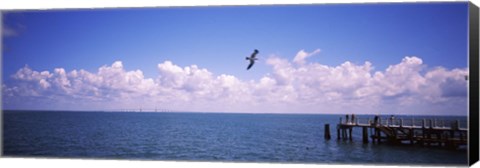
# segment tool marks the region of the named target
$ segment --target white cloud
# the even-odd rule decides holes
[[[384,73],[380,72],[375,75],[375,78],[379,85],[386,90],[383,90],[385,96],[395,96],[399,94],[408,93],[414,93],[419,92],[419,86],[425,85],[425,81],[424,77],[420,73],[422,66],[422,60],[416,57],[405,57],[400,64],[394,65],[388,67]]]
[[[418,113],[421,108],[427,113],[448,113],[453,108],[443,108],[444,111],[434,111],[445,107],[456,107],[462,114],[466,114],[466,94],[467,84],[464,78],[468,73],[467,68],[449,70],[442,67],[438,67],[428,70],[419,57],[405,57],[400,63],[389,66],[385,71],[373,71],[372,63],[367,61],[363,64],[357,65],[348,61],[338,66],[329,66],[318,63],[306,63],[304,59],[319,52],[320,49],[308,54],[302,50],[294,58],[293,63],[277,56],[272,56],[266,60],[266,64],[272,66],[272,72],[265,75],[257,81],[243,81],[232,75],[222,74],[216,75],[204,68],[193,65],[181,67],[170,61],[166,61],[157,65],[159,75],[155,78],[146,78],[141,70],[128,71],[124,69],[122,62],[118,61],[109,66],[101,66],[95,74],[84,70],[74,70],[67,72],[62,68],[56,68],[52,73],[48,71],[37,72],[26,66],[17,71],[12,77],[16,80],[12,86],[2,85],[4,95],[13,98],[4,105],[9,107],[26,105],[21,101],[34,97],[47,98],[53,106],[68,105],[83,109],[121,109],[125,108],[136,109],[141,107],[146,109],[163,108],[197,111],[265,112],[308,112],[331,113],[376,113],[380,111],[403,113]]]
[[[299,64],[305,64],[306,60],[305,59],[320,52],[320,49],[317,49],[311,53],[308,53],[303,50],[299,51],[296,55],[293,60],[294,63]]]
[[[17,71],[17,72],[13,77],[13,78],[21,80],[30,81],[40,80],[43,79],[48,78],[52,76],[48,71],[44,71],[40,72],[34,71],[31,70],[28,65],[25,65],[24,67]]]

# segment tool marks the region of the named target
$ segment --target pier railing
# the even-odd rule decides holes
[[[423,127],[428,128],[432,127],[433,128],[442,128],[449,129],[453,128],[460,129],[467,129],[468,124],[466,120],[460,120],[429,118],[407,118],[409,117],[403,118],[404,117],[399,118],[379,117],[376,125],[399,127],[421,128]],[[347,121],[344,117],[340,118],[340,123],[346,125],[362,125],[364,126],[369,125],[373,125],[375,122],[373,117],[356,117],[352,120],[351,118]]]

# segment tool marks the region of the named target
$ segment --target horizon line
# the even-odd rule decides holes
[[[131,111],[125,110],[127,111],[117,110],[66,110],[32,109],[1,109],[2,112],[7,111],[17,112],[21,111],[32,112],[36,111],[41,112],[101,112],[124,113],[194,113],[225,114],[274,114],[303,115],[352,115],[350,114],[359,115],[377,115],[381,116],[385,115],[404,116],[450,116],[467,117],[471,116],[469,114],[465,115],[457,114],[447,114],[449,115],[443,114],[404,114],[382,113],[378,114],[362,113],[320,113],[297,112],[299,113],[293,112],[231,112],[199,111],[177,110],[154,111],[150,110],[140,110],[142,111],[136,110]]]

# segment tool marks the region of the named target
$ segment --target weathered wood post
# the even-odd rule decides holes
[[[374,134],[375,136],[375,129],[377,128],[370,128],[370,132],[373,145],[374,143],[375,145],[375,139]]]
[[[427,137],[428,141],[427,139],[427,145],[430,146],[431,139],[431,135],[433,128],[433,123],[431,119],[429,119],[429,128],[427,133]]]
[[[398,129],[394,127],[391,128],[392,132],[391,130],[392,135],[388,135],[387,133],[387,137],[390,143],[396,143],[397,135],[397,133]]]
[[[377,143],[380,143],[381,138],[380,140],[381,133],[380,135],[380,130],[376,128],[376,131]]]
[[[366,127],[362,127],[363,141],[363,143],[368,143],[368,128]]]
[[[460,131],[458,131],[460,127],[459,125],[459,121],[457,120],[456,119],[454,125],[454,129],[456,132],[457,130],[459,135],[460,141],[463,141],[464,140],[463,133]]]
[[[464,141],[464,137],[465,138],[463,133],[461,132],[459,132],[460,140],[460,141]]]
[[[440,146],[442,146],[442,141],[441,140],[443,135],[441,134],[444,132],[438,132],[437,134],[438,146],[442,147]]]
[[[426,137],[426,119],[423,119],[422,122],[422,134],[421,145],[423,146],[424,145],[424,141]]]
[[[337,129],[337,140],[340,140],[340,127],[339,129],[340,126],[338,124]]]
[[[352,133],[353,127],[349,127],[349,140],[352,141]]]
[[[342,141],[344,138],[344,129],[342,128],[340,128],[341,136]]]
[[[451,124],[451,127],[449,131],[449,136],[447,136],[446,146],[451,149],[455,148],[454,147],[453,139],[454,137],[453,123],[449,123]]]
[[[337,140],[340,140],[340,129],[342,122],[342,117],[340,117],[339,120],[339,124],[337,124]]]
[[[330,129],[329,124],[325,124],[324,138],[327,140],[330,140],[331,138],[330,133]]]
[[[459,122],[460,121],[456,120],[455,119],[454,130],[458,130],[460,127],[459,126]]]
[[[451,123],[453,122],[450,122],[450,129],[449,134],[450,132],[450,138],[453,139],[455,134],[455,122]]]
[[[342,141],[345,137],[344,130],[343,126],[340,127],[341,135],[341,136]]]
[[[410,144],[413,145],[414,143],[413,139],[414,137],[414,131],[413,127],[409,129],[409,136]]]

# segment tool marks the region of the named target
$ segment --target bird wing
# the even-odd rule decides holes
[[[258,52],[258,50],[255,50],[253,54],[252,52],[251,58],[255,58],[255,57]]]
[[[253,60],[250,60],[250,64],[248,65],[247,70],[248,70],[253,66],[254,62]]]

